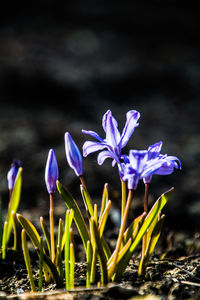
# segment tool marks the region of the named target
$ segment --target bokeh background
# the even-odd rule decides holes
[[[110,108],[118,121],[121,131],[125,122],[125,115],[128,110],[135,109],[141,113],[140,125],[135,131],[124,152],[131,148],[146,149],[149,145],[161,140],[164,142],[162,153],[179,156],[183,165],[183,171],[175,171],[171,176],[154,176],[151,188],[151,202],[160,194],[172,186],[175,186],[175,193],[165,209],[166,217],[166,227],[170,230],[188,231],[193,234],[200,229],[200,137],[199,133],[200,95],[200,33],[199,11],[193,1],[188,2],[180,1],[94,1],[90,0],[58,1],[44,1],[12,2],[7,2],[0,13],[0,192],[3,202],[3,208],[7,209],[8,197],[6,176],[13,158],[20,159],[24,168],[23,179],[23,190],[20,210],[33,219],[39,219],[38,215],[48,215],[48,199],[44,179],[44,171],[48,152],[51,147],[55,149],[60,171],[60,180],[80,201],[79,181],[66,163],[64,145],[64,132],[69,131],[80,149],[87,137],[81,133],[81,128],[95,130],[103,137],[101,122],[103,114]],[[92,197],[98,202],[101,196],[104,181],[110,184],[110,196],[113,201],[113,207],[118,208],[120,204],[120,185],[117,169],[111,167],[111,161],[107,160],[102,166],[97,166],[95,153],[84,160],[84,166],[86,182]],[[134,213],[142,208],[143,187],[141,183],[135,197]],[[57,193],[56,198],[56,215],[64,214],[65,206]]]

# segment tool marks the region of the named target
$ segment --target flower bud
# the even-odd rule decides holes
[[[76,144],[72,138],[70,134],[71,133],[66,132],[65,135],[65,148],[66,156],[69,166],[74,169],[75,172],[77,176],[79,176],[83,175],[83,170],[82,157],[80,152]]]
[[[8,172],[7,176],[8,184],[8,189],[11,190],[13,189],[15,181],[18,171],[21,166],[21,162],[18,160],[14,160],[9,171]]]
[[[45,179],[47,190],[49,194],[54,193],[56,190],[56,182],[58,179],[58,167],[56,158],[55,153],[53,149],[50,149],[48,155],[45,171]]]

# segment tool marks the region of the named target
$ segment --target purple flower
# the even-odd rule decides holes
[[[83,155],[85,158],[88,154],[105,149],[108,149],[99,153],[97,161],[100,166],[106,158],[113,158],[113,166],[116,162],[120,164],[121,153],[121,149],[125,147],[129,140],[135,129],[139,125],[137,122],[140,116],[139,112],[132,110],[126,113],[126,122],[123,130],[121,135],[118,129],[118,125],[116,119],[112,115],[112,113],[109,109],[104,115],[102,121],[102,126],[104,130],[106,135],[105,139],[102,139],[95,131],[82,130],[82,132],[92,136],[99,141],[86,141],[83,146]]]
[[[8,172],[7,176],[8,184],[8,189],[11,190],[13,189],[15,181],[18,171],[21,166],[21,162],[18,160],[14,160],[9,171]]]
[[[66,156],[69,166],[74,169],[75,172],[77,176],[79,176],[83,175],[83,168],[82,157],[80,152],[76,144],[69,133],[67,131],[65,134],[65,148]]]
[[[51,194],[55,192],[56,190],[56,182],[58,179],[58,167],[56,158],[55,153],[53,149],[50,149],[48,155],[45,171],[45,180],[48,193]]]
[[[181,169],[181,162],[177,157],[173,156],[169,156],[160,154],[161,149],[162,145],[162,141],[149,147],[148,150],[130,150],[129,157],[126,157],[126,161],[125,165],[123,169],[123,180],[128,180],[128,189],[136,189],[140,179],[143,179],[144,183],[150,183],[153,174],[162,175],[166,175],[171,174],[174,170],[174,168]]]

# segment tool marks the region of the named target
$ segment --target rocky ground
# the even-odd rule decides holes
[[[164,237],[170,233],[186,234],[188,238],[198,237],[200,225],[200,191],[199,178],[200,168],[199,131],[200,95],[199,22],[198,11],[194,5],[168,1],[161,5],[157,0],[145,4],[129,1],[125,2],[102,1],[97,4],[88,0],[84,4],[77,0],[72,3],[61,1],[59,8],[50,3],[25,4],[14,16],[15,6],[5,8],[5,13],[1,16],[0,39],[0,190],[4,213],[7,207],[8,197],[6,175],[13,158],[21,159],[23,167],[23,192],[19,210],[37,224],[40,215],[48,217],[48,200],[44,180],[44,170],[49,149],[54,147],[59,165],[60,181],[67,186],[76,197],[80,200],[79,182],[66,162],[64,147],[64,132],[69,131],[81,149],[86,138],[81,132],[82,128],[96,131],[103,136],[101,125],[102,115],[110,108],[122,129],[125,121],[125,115],[128,110],[135,109],[141,113],[140,125],[136,130],[125,151],[131,148],[146,149],[149,145],[161,140],[163,141],[163,153],[180,157],[184,169],[169,176],[154,176],[150,192],[152,201],[171,186],[175,186],[175,191],[165,210],[166,217]],[[100,199],[104,182],[108,182],[110,186],[110,194],[115,210],[119,210],[119,183],[117,170],[112,168],[109,160],[99,167],[96,162],[96,154],[84,160],[85,178],[94,202]],[[141,184],[135,197],[134,213],[140,212],[143,192]],[[56,217],[63,216],[65,206],[57,194]]]

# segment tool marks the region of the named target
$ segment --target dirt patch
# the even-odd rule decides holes
[[[112,283],[105,287],[98,288],[96,284],[90,289],[85,289],[86,273],[86,264],[81,262],[77,262],[75,268],[75,289],[69,291],[61,290],[57,290],[55,284],[43,284],[43,288],[42,293],[38,293],[34,294],[30,293],[30,286],[22,254],[15,254],[10,250],[5,261],[0,260],[0,289],[2,292],[2,297],[21,299],[52,299],[53,296],[56,299],[114,299],[129,299],[138,296],[143,297],[150,295],[164,299],[198,299],[200,292],[200,255],[196,252],[200,251],[194,239],[192,244],[186,235],[182,235],[185,240],[180,240],[180,236],[175,239],[175,244],[165,254],[165,256],[162,260],[159,253],[161,246],[157,250],[157,254],[153,256],[148,265],[145,277],[138,276],[137,271],[139,260],[139,254],[132,259],[126,270],[120,283]],[[34,278],[37,287],[38,279],[38,264],[37,257],[34,252],[31,252]],[[184,253],[188,255],[180,255]],[[97,280],[98,282],[98,273]]]

